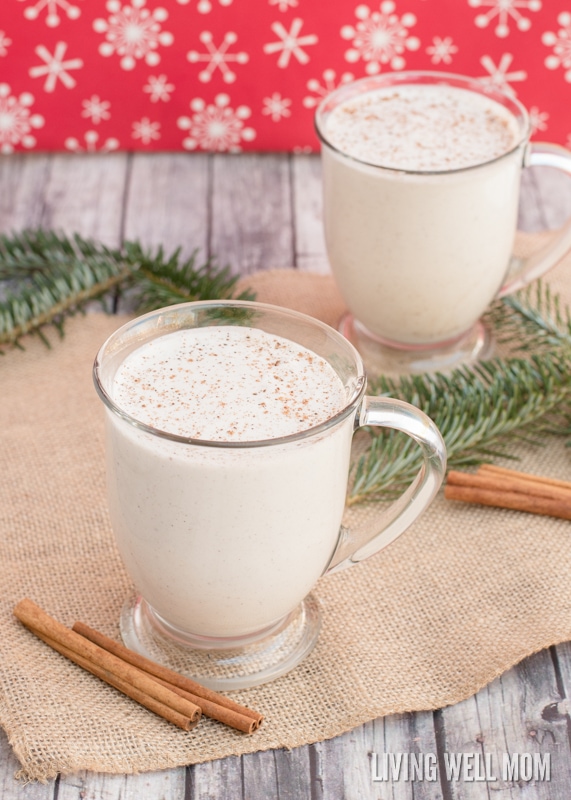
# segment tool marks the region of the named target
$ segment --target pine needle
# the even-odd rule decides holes
[[[70,237],[41,229],[0,236],[0,283],[2,290],[0,301],[0,345],[19,345],[22,335],[36,333],[50,347],[45,331],[47,325],[54,326],[61,337],[65,318],[83,309],[89,301],[110,299],[113,294],[134,286],[135,310],[141,312],[168,305],[200,299],[232,298],[237,278],[229,274],[228,268],[220,269],[210,262],[196,267],[197,253],[181,262],[179,249],[167,257],[161,247],[154,253],[145,250],[136,242],[125,242],[122,248],[111,248],[76,235]],[[248,291],[241,293],[237,299],[254,299]]]
[[[101,245],[97,245],[76,235],[68,238],[47,231],[37,230],[0,236],[0,278],[3,290],[0,302],[0,344],[18,344],[23,334],[38,333],[49,347],[49,342],[43,331],[47,324],[55,325],[60,334],[65,317],[81,309],[90,300],[101,297],[130,277],[131,269],[123,261],[119,253]]]
[[[571,413],[571,350],[530,357],[492,360],[475,366],[456,370],[449,375],[421,375],[393,380],[381,378],[369,385],[369,394],[389,396],[410,402],[423,410],[437,425],[446,443],[449,467],[460,468],[491,461],[499,457],[510,457],[509,444],[517,440],[540,444],[547,433],[560,432],[570,429],[564,415]],[[412,480],[420,465],[419,448],[407,437],[392,430],[369,428],[370,442],[366,452],[354,465],[348,504],[389,499],[404,488]]]
[[[230,276],[229,268],[217,268],[211,260],[200,267],[196,266],[197,250],[189,258],[181,263],[180,258],[180,248],[167,258],[161,246],[155,254],[145,253],[137,243],[127,242],[124,247],[129,262],[138,264],[135,280],[135,298],[137,310],[141,312],[173,304],[198,300],[207,300],[228,299],[232,297],[239,276]],[[241,300],[252,300],[255,296],[250,292],[246,291],[234,298]]]

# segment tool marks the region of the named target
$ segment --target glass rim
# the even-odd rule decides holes
[[[314,113],[314,129],[321,143],[335,153],[357,164],[397,174],[423,176],[456,174],[479,168],[500,161],[517,151],[523,144],[528,142],[531,134],[531,127],[529,113],[523,104],[514,96],[496,86],[486,86],[477,78],[459,74],[427,70],[412,70],[399,72],[389,72],[365,77],[339,85],[321,100]],[[515,145],[506,152],[485,161],[462,167],[439,170],[413,170],[388,166],[370,162],[348,154],[331,143],[322,129],[322,120],[326,115],[326,106],[339,97],[367,84],[371,85],[370,91],[388,86],[404,84],[411,85],[424,83],[436,85],[440,82],[485,96],[497,102],[505,108],[510,104],[516,108],[522,124],[515,113],[511,111],[521,129],[521,134]],[[377,81],[380,86],[372,86]]]
[[[367,381],[363,362],[358,352],[350,342],[332,327],[322,321],[300,312],[274,305],[255,301],[223,300],[205,300],[182,303],[157,309],[136,317],[121,326],[108,337],[98,350],[93,363],[92,374],[94,385],[98,395],[109,410],[137,430],[159,438],[182,444],[231,450],[249,449],[293,443],[319,434],[328,430],[351,414],[364,395]],[[113,399],[105,387],[101,373],[106,350],[132,328],[167,311],[171,314],[191,309],[224,308],[229,307],[246,308],[285,317],[301,320],[322,330],[328,335],[342,343],[353,356],[356,370],[354,390],[342,409],[319,424],[295,433],[273,438],[232,442],[226,441],[201,439],[174,434],[152,426],[138,420],[119,406]],[[185,327],[181,326],[158,334],[159,336]]]

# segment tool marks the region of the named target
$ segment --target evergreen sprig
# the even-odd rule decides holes
[[[534,355],[529,358],[496,359],[468,368],[457,369],[449,375],[421,375],[393,380],[382,377],[370,384],[369,393],[394,397],[410,402],[427,413],[437,425],[446,443],[449,467],[458,468],[474,465],[500,457],[510,457],[509,444],[516,440],[539,444],[547,433],[568,433],[569,425],[565,415],[571,413],[571,353],[563,349],[550,354]],[[414,476],[420,464],[419,450],[411,439],[394,431],[369,428],[370,441],[367,450],[354,466],[349,503],[386,499],[404,488]]]
[[[155,253],[143,249],[138,242],[125,242],[121,248],[110,248],[75,234],[70,237],[50,231],[27,230],[20,233],[0,236],[0,345],[19,344],[21,337],[28,333],[36,333],[50,346],[44,332],[47,325],[55,326],[61,336],[66,317],[84,308],[88,302],[97,299],[106,300],[132,286],[135,310],[141,312],[167,305],[201,299],[220,299],[232,297],[238,277],[229,275],[229,268],[219,268],[212,262],[197,266],[197,253],[182,261],[179,248],[168,258],[161,247]],[[245,290],[236,299],[253,299],[253,295]]]
[[[180,248],[167,258],[161,246],[157,252],[150,254],[143,251],[139,244],[127,242],[124,246],[129,262],[138,265],[134,278],[136,309],[141,312],[177,303],[204,300],[229,299],[233,294],[238,276],[231,276],[228,267],[216,268],[211,260],[197,267],[197,254],[196,250],[186,261],[180,262]],[[234,297],[241,300],[253,300],[255,295],[247,290]]]
[[[527,352],[548,352],[554,347],[558,349],[571,347],[571,318],[568,306],[562,307],[559,296],[552,293],[548,284],[537,281],[516,294],[506,297],[501,301],[493,305],[488,315],[490,323],[495,330],[498,342],[509,343],[514,351]]]
[[[0,297],[0,344],[17,344],[25,333],[38,333],[49,344],[43,332],[46,325],[54,325],[62,334],[65,317],[80,309],[90,300],[101,297],[128,279],[132,272],[132,266],[125,263],[120,252],[77,236],[66,237],[44,230],[31,230],[16,234],[0,236],[0,279],[3,291]]]

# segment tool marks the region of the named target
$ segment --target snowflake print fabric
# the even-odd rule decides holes
[[[423,69],[465,74],[520,99],[528,109],[534,138],[571,146],[571,0],[332,0],[327,5],[309,0],[0,0],[0,153],[55,151],[74,153],[132,151],[234,152],[251,151],[315,152],[319,147],[312,122],[316,107],[330,91],[350,81],[389,72]]]

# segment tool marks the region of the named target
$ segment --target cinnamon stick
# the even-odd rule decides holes
[[[504,475],[510,477],[516,477],[522,480],[529,482],[557,487],[571,491],[571,482],[542,476],[538,476],[519,471],[514,470],[489,464],[484,464],[479,467],[478,473],[486,473],[498,475]]]
[[[562,501],[533,495],[528,495],[518,492],[509,492],[465,486],[447,485],[444,491],[446,499],[516,510],[542,515],[546,515],[564,519],[571,520],[571,505]]]
[[[103,668],[98,666],[93,662],[79,655],[62,644],[37,631],[33,631],[41,640],[79,666],[94,675],[153,712],[186,731],[193,729],[198,723],[198,719],[194,720],[159,701]]]
[[[14,609],[14,614],[24,625],[41,638],[47,639],[65,648],[103,672],[105,681],[109,677],[126,684],[163,705],[189,719],[191,723],[197,723],[201,715],[201,710],[197,705],[180,696],[173,691],[159,684],[149,675],[66,627],[50,616],[31,600],[27,598],[20,601]]]
[[[154,680],[170,689],[181,696],[197,704],[201,709],[203,714],[228,726],[247,734],[251,734],[257,730],[260,724],[256,719],[225,707],[186,691],[156,676],[152,676]]]
[[[169,684],[171,688],[175,687],[193,695],[198,698],[195,702],[200,705],[206,716],[210,716],[203,706],[201,701],[206,700],[218,707],[227,709],[247,718],[254,720],[256,730],[264,719],[261,714],[238,703],[225,696],[205,687],[189,678],[173,671],[129,649],[114,640],[78,621],[74,623],[72,630],[132,665]]]
[[[533,476],[522,477],[523,473],[512,474],[514,473],[489,471],[480,469],[476,474],[472,474],[458,471],[450,470],[447,477],[447,483],[460,486],[471,486],[477,488],[511,492],[516,492],[566,501],[571,505],[571,486],[567,488],[534,480]]]

